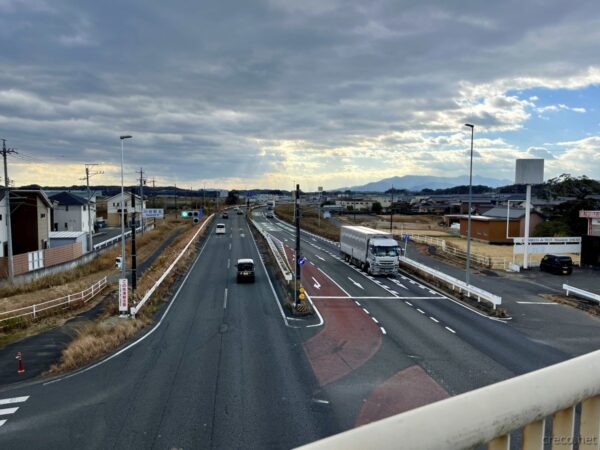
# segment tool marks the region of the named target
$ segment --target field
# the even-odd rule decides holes
[[[305,230],[322,236],[335,241],[339,241],[339,228],[328,220],[322,219],[319,221],[317,210],[314,208],[310,208],[302,207],[301,212],[301,227]],[[290,223],[293,223],[293,214],[294,204],[282,204],[275,207],[275,213],[281,218]]]

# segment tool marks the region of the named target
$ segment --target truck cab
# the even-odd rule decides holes
[[[372,275],[384,275],[397,273],[398,265],[398,255],[399,257],[398,245],[396,241],[392,239],[383,239],[375,238],[370,240],[367,261],[367,266],[365,269]]]

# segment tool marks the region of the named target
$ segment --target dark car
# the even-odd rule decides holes
[[[238,259],[236,267],[237,269],[237,282],[239,283],[247,281],[253,283],[255,280],[255,272],[254,263],[252,259],[248,258]]]
[[[572,273],[573,265],[571,257],[567,256],[545,255],[542,259],[540,263],[540,270],[549,272],[557,274],[561,274],[568,275]]]
[[[226,219],[228,218],[228,214],[227,212],[223,212],[222,217],[222,218]]]

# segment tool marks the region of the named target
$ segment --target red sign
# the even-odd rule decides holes
[[[582,218],[595,218],[600,219],[600,211],[582,210],[580,211],[579,212],[579,217]]]
[[[128,312],[128,278],[120,278],[119,281],[119,312]]]

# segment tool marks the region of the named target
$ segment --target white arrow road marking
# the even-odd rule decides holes
[[[352,278],[348,277],[349,280],[358,287],[364,290],[364,289],[361,284],[353,280]]]
[[[321,286],[319,282],[313,277],[312,278],[314,281],[314,286],[316,289],[320,289]]]
[[[323,261],[327,261],[325,259],[318,255],[315,255],[316,257]]]

